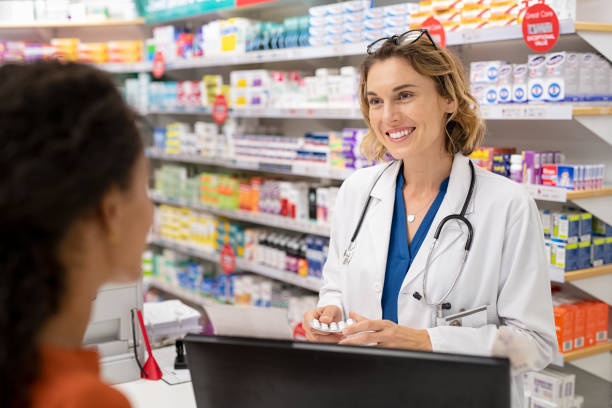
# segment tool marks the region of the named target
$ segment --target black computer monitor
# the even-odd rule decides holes
[[[185,339],[187,358],[197,405],[200,408],[267,408],[280,407],[284,408],[399,407],[510,408],[510,370],[508,359],[366,347],[348,346],[261,339],[188,334]]]

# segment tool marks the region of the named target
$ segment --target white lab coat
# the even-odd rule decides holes
[[[468,191],[471,176],[467,157],[457,153],[454,158],[447,192],[430,228],[402,283],[398,301],[398,324],[416,329],[428,329],[433,351],[482,355],[490,355],[500,325],[507,326],[536,346],[529,362],[529,369],[538,370],[549,364],[557,347],[547,261],[541,223],[535,202],[521,185],[475,166],[475,185],[473,195],[466,212],[466,218],[473,224],[474,235],[471,249],[461,276],[448,299],[453,308],[446,314],[453,314],[484,305],[488,306],[487,325],[479,328],[442,326],[435,327],[435,309],[412,297],[415,291],[423,293],[423,274],[427,256],[438,224],[447,215],[460,213]],[[324,283],[320,293],[319,306],[338,305],[346,317],[351,310],[370,319],[382,319],[381,301],[394,204],[396,179],[400,166],[399,160],[385,171],[371,191],[372,200],[355,243],[355,249],[349,266],[343,265],[342,259],[366,201],[369,189],[386,164],[358,170],[344,182],[338,194],[333,216],[328,258],[323,270]],[[464,256],[467,227],[452,219],[445,226],[431,260],[426,290],[430,302],[437,302],[449,288]],[[522,378],[513,377],[513,406],[522,406]]]

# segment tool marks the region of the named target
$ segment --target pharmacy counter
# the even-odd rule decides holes
[[[163,380],[153,381],[141,379],[125,383],[114,385],[114,387],[124,394],[130,402],[133,408],[167,408],[171,407],[182,408],[196,408],[195,399],[191,382],[184,382],[174,385],[170,385]],[[152,351],[163,373],[166,373],[165,368],[173,365],[175,349],[173,346],[163,348]]]

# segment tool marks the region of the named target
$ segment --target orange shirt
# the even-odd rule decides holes
[[[131,408],[128,400],[117,390],[104,383],[101,379],[99,373],[99,358],[97,352],[79,349],[68,349],[49,346],[42,346],[40,351],[41,365],[40,375],[32,390],[32,408],[79,408],[83,407],[92,408],[112,407],[117,408]]]

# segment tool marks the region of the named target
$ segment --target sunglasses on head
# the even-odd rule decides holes
[[[403,33],[399,35],[394,35],[390,37],[385,37],[378,39],[371,43],[367,47],[367,53],[371,55],[377,51],[382,45],[388,41],[393,41],[397,46],[407,44],[411,44],[417,41],[425,34],[428,38],[433,46],[437,49],[438,48],[433,39],[429,33],[426,29],[414,29]]]

